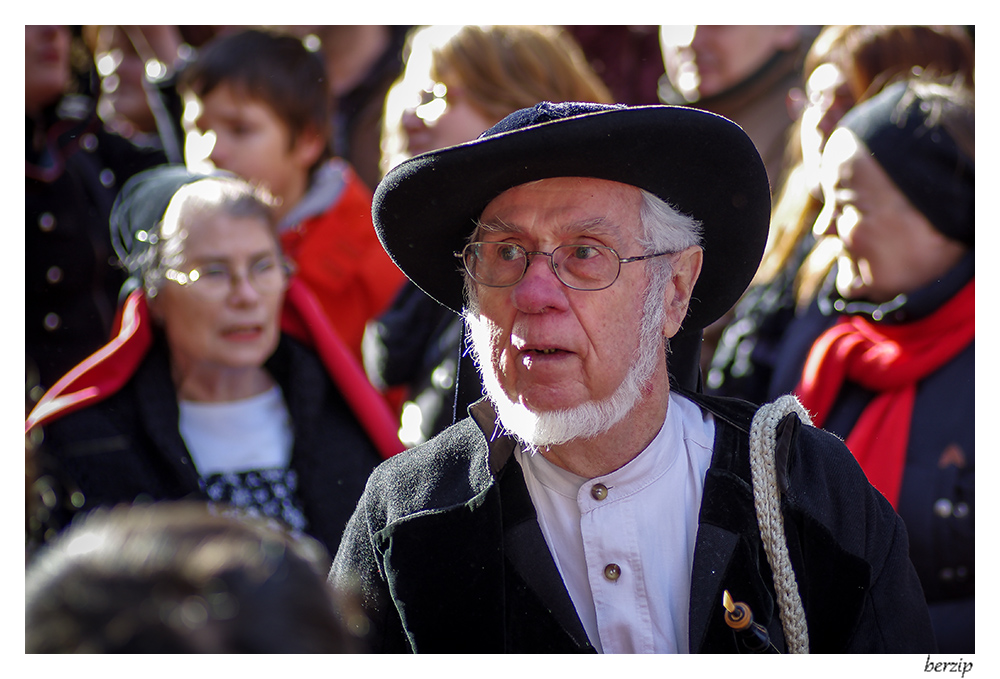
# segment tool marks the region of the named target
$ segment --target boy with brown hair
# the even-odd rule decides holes
[[[234,173],[268,190],[275,198],[275,212],[285,253],[296,265],[298,274],[316,294],[333,326],[360,361],[364,324],[386,308],[405,278],[388,257],[376,237],[371,218],[371,193],[347,162],[330,152],[331,116],[325,67],[319,55],[308,50],[297,37],[255,29],[221,36],[209,43],[183,76],[182,85],[199,98],[202,107],[196,122],[199,129],[216,137],[209,158],[216,167]]]

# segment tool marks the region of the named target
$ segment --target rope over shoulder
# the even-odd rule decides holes
[[[776,426],[787,415],[794,412],[804,424],[812,425],[811,418],[794,395],[786,395],[760,408],[753,417],[750,433],[750,458],[755,508],[765,551],[772,572],[779,605],[779,613],[789,650],[793,653],[804,654],[809,652],[808,632],[804,610],[789,556],[781,511],[781,502],[777,479],[775,456]]]

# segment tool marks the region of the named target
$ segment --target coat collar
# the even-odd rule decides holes
[[[469,414],[481,431],[487,444],[489,467],[494,478],[498,477],[512,455],[517,443],[515,438],[506,433],[492,404],[488,398],[484,397],[469,407]]]

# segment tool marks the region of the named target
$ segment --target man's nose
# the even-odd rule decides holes
[[[567,293],[569,289],[556,277],[551,261],[551,257],[545,255],[533,254],[530,258],[529,264],[522,279],[514,286],[511,295],[511,301],[518,310],[528,313],[539,313],[549,310],[559,310],[567,308]]]

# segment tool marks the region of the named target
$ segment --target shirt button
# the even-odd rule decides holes
[[[933,508],[936,515],[941,518],[946,518],[952,515],[952,503],[947,499],[943,498],[936,501]]]
[[[969,513],[969,507],[967,503],[960,502],[955,505],[953,511],[953,516],[957,518],[962,518],[966,517]]]
[[[55,284],[59,283],[62,279],[62,273],[61,269],[57,266],[53,266],[48,269],[46,273],[46,277],[47,281],[51,284]]]
[[[92,133],[85,133],[80,139],[80,145],[86,152],[92,152],[96,150],[98,146],[98,138]]]
[[[56,221],[54,215],[49,212],[41,214],[38,220],[38,225],[41,231],[46,232],[50,232],[56,227]]]
[[[955,570],[949,567],[946,567],[940,571],[939,576],[940,579],[945,582],[952,582],[955,578]]]
[[[59,327],[61,320],[59,316],[55,313],[51,312],[44,317],[43,323],[46,330],[53,331]]]
[[[594,499],[600,501],[605,500],[608,494],[608,488],[604,484],[598,483],[592,486],[591,490],[591,494]]]
[[[618,580],[621,574],[621,568],[616,564],[612,563],[605,566],[604,571],[604,575],[606,579],[613,582]]]

